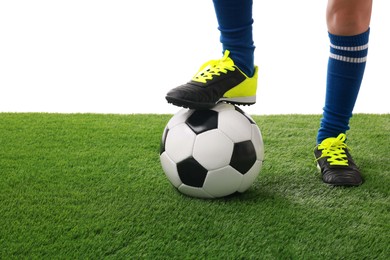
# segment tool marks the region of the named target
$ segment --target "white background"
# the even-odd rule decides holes
[[[101,0],[8,0],[0,1],[0,112],[121,113],[176,113],[178,108],[166,103],[165,95],[168,90],[189,80],[206,60],[220,58],[222,54],[212,0],[151,0],[147,1]],[[276,1],[254,1],[254,36],[256,48],[255,61],[259,68],[259,84],[257,105],[243,108],[250,114],[322,114],[325,89],[325,75],[329,50],[329,43],[325,21],[326,1],[300,0],[294,1],[280,0]],[[389,27],[390,0],[376,0],[374,6],[371,27],[369,55],[364,79],[354,113],[389,113],[390,72]]]

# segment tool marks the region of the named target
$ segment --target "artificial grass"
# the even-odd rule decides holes
[[[316,169],[312,152],[320,115],[291,115],[253,116],[261,129],[265,145],[265,160],[261,173],[251,188],[244,194],[216,200],[204,200],[191,198],[178,193],[170,184],[162,171],[159,160],[159,148],[162,131],[171,115],[140,115],[58,114],[30,113],[0,113],[0,259],[267,259],[390,259],[390,228],[389,167],[390,115],[357,114],[352,119],[348,142],[355,160],[363,172],[364,184],[356,188],[332,188],[322,183]]]

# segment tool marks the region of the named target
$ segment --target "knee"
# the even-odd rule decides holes
[[[371,15],[372,5],[372,0],[356,0],[353,1],[349,0],[329,0],[326,14],[328,30],[332,34],[349,36],[352,35],[356,35],[365,32],[369,27]]]

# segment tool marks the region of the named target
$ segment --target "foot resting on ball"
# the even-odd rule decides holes
[[[256,66],[254,76],[249,77],[242,72],[234,63],[234,62],[229,56],[229,51],[226,50],[223,57],[218,60],[212,60],[205,63],[191,80],[187,83],[177,87],[169,91],[166,96],[166,100],[174,105],[192,109],[208,109],[223,101],[234,104],[241,105],[253,105],[256,101],[257,80],[258,70]]]

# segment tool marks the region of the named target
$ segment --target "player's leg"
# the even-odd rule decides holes
[[[326,89],[325,105],[323,111],[323,116],[317,138],[318,145],[315,150],[315,155],[318,159],[318,164],[321,169],[324,182],[335,185],[360,185],[362,181],[360,174],[349,153],[345,143],[345,134],[349,127],[349,123],[362,81],[365,68],[368,48],[370,17],[371,19],[372,0],[329,0],[326,15],[330,41],[330,55],[328,63]]]
[[[237,104],[242,104],[249,105],[255,103],[256,99],[257,79],[257,69],[254,65],[254,45],[252,33],[252,26],[253,22],[252,13],[253,0],[213,0],[213,2],[220,32],[220,40],[222,44],[224,56],[218,60],[212,60],[204,64],[189,82],[173,89],[167,93],[166,98],[168,102],[175,105],[197,109],[209,108],[221,101],[225,101]]]
[[[213,0],[216,15],[218,23],[218,28],[220,32],[220,39],[224,52],[229,49],[230,53],[230,56],[238,67],[248,76],[252,76],[254,72],[254,50],[255,48],[253,40],[252,29],[253,22],[252,13],[252,0]]]

